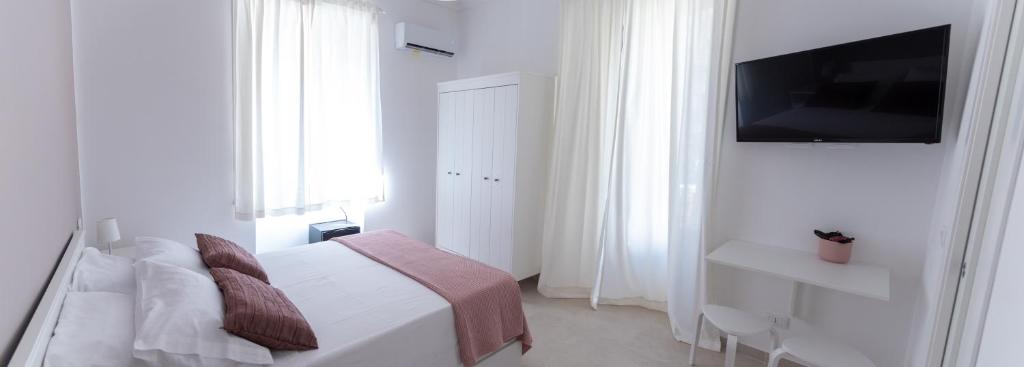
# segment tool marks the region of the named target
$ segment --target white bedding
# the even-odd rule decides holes
[[[317,350],[298,352],[273,352],[274,366],[320,366],[395,367],[417,366],[434,367],[459,367],[459,361],[452,309],[447,301],[419,283],[336,242],[321,242],[257,256],[274,286],[282,290],[301,311],[316,333],[319,345]],[[478,367],[511,367],[520,365],[521,345],[518,341],[509,344],[478,363]],[[126,348],[131,348],[131,341],[124,341]]]
[[[371,367],[440,366],[459,366],[453,315],[450,304],[437,294],[404,275],[365,257],[338,243],[329,241],[275,252],[256,255],[274,286],[282,290],[299,309],[315,331],[320,349],[300,352],[273,352],[275,366],[364,366]],[[518,352],[514,360],[518,366]],[[511,355],[500,359],[510,360]]]

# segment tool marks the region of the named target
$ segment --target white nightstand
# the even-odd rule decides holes
[[[112,255],[117,256],[125,257],[129,258],[134,259],[136,254],[136,247],[133,245],[129,246],[113,248]]]

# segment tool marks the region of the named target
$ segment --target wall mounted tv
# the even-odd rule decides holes
[[[950,25],[936,27],[740,63],[736,65],[737,142],[852,142],[875,143],[938,143],[940,139],[950,30]]]

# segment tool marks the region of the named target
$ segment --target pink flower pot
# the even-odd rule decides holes
[[[849,262],[851,256],[853,243],[844,244],[819,238],[818,254],[821,259],[832,263],[845,264]]]

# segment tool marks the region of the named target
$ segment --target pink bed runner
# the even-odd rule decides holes
[[[523,354],[531,347],[532,341],[522,307],[521,292],[517,282],[510,274],[475,261],[443,251],[394,231],[386,230],[336,238],[332,239],[367,257],[392,268],[417,281],[443,297],[452,305],[461,361],[464,366],[474,366],[480,358],[498,350],[506,343],[516,339],[521,341]]]

